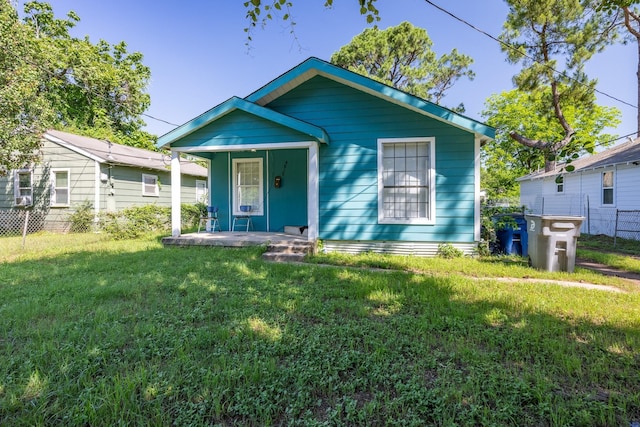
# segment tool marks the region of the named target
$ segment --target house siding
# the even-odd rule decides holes
[[[33,167],[33,210],[43,213],[37,216],[42,222],[33,228],[57,231],[67,231],[69,224],[69,216],[87,201],[95,208],[96,202],[96,189],[98,189],[98,205],[101,212],[119,210],[127,207],[148,204],[171,207],[171,181],[169,172],[100,163],[95,160],[62,145],[43,139],[42,154],[43,162]],[[51,170],[67,170],[69,174],[69,206],[51,206]],[[17,209],[14,202],[14,181],[15,171],[11,171],[6,177],[0,177],[0,210],[11,211]],[[143,174],[157,175],[161,183],[160,197],[142,197],[142,186],[141,182]],[[182,175],[182,202],[192,204],[196,202],[195,180],[207,178]],[[109,178],[103,182],[100,178],[101,174]]]
[[[110,176],[113,183],[113,189],[115,196],[115,209],[119,210],[135,206],[142,206],[152,204],[165,207],[171,207],[171,175],[169,171],[166,172],[153,169],[145,169],[114,165],[107,173]],[[195,181],[203,178],[186,175],[182,175],[181,180],[182,187],[181,196],[182,203],[193,204],[196,202],[196,194]],[[159,189],[158,196],[144,196],[142,192],[142,178],[143,174],[158,176]],[[108,200],[105,200],[105,206],[109,206]],[[105,195],[100,196],[108,198],[111,196]],[[110,166],[106,166],[107,170]]]
[[[186,136],[181,140],[172,144],[173,148],[188,147],[195,148],[199,146],[208,147],[212,145],[224,146],[288,142],[295,142],[309,140],[309,136],[264,119],[248,115],[241,111],[234,111],[221,118],[214,123],[206,126]],[[210,153],[193,153],[205,157],[210,157]]]
[[[474,242],[475,174],[474,135],[447,124],[320,76],[316,76],[267,105],[271,109],[313,124],[326,130],[331,138],[330,144],[321,146],[319,151],[320,211],[319,239],[345,240]],[[377,153],[378,138],[400,138],[404,137],[435,137],[436,223],[431,225],[378,224]]]
[[[564,193],[556,193],[555,177],[521,181],[521,202],[529,212],[539,214],[581,216],[585,217],[581,232],[591,234],[603,234],[611,236],[615,235],[615,219],[617,210],[640,210],[640,193],[636,190],[640,180],[640,168],[631,164],[624,164],[601,168],[591,169],[564,174]],[[602,173],[606,171],[614,171],[614,205],[606,205],[602,204]]]
[[[221,230],[230,230],[233,223],[230,176],[230,164],[234,159],[247,158],[263,158],[263,174],[264,186],[263,190],[264,210],[263,215],[252,215],[252,221],[253,229],[257,231],[283,231],[285,226],[306,226],[308,221],[306,208],[307,204],[307,150],[301,149],[284,149],[282,150],[259,150],[252,152],[213,153],[211,157],[210,170],[212,180],[215,184],[210,191],[210,204],[219,208],[219,218]],[[281,176],[282,184],[280,188],[275,188],[274,181],[276,176]]]

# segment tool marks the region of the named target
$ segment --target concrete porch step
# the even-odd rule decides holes
[[[291,242],[289,243],[275,243],[267,245],[267,251],[261,255],[265,261],[278,262],[302,262],[305,256],[313,252],[313,244],[308,242]]]
[[[266,252],[262,254],[262,259],[269,262],[303,262],[306,254],[288,253],[276,253]]]
[[[297,254],[306,254],[311,253],[312,249],[312,244],[305,242],[297,242],[293,243],[285,243],[269,244],[267,247],[267,252],[272,253]]]

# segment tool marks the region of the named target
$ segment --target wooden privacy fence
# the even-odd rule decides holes
[[[616,246],[618,237],[628,239],[640,240],[640,210],[617,210],[616,209],[614,242],[614,247]]]

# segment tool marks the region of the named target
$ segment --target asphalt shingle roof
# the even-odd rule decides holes
[[[114,143],[108,141],[55,130],[48,130],[45,134],[45,138],[48,135],[60,140],[69,145],[86,152],[106,163],[125,165],[155,170],[166,171],[170,171],[168,159],[166,154]],[[181,173],[193,176],[207,177],[207,169],[195,163],[181,159]]]
[[[640,138],[617,145],[607,150],[585,157],[575,160],[571,163],[575,168],[572,173],[586,170],[615,165],[636,162],[640,162]],[[555,171],[546,172],[542,171],[535,172],[518,179],[519,181],[523,180],[536,179],[554,176],[560,173],[565,173],[559,164]]]

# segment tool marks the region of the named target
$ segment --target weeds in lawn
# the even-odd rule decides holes
[[[472,259],[432,260],[397,257],[335,257],[345,264],[382,267],[402,271],[268,264],[260,259],[262,249],[162,248],[156,239],[107,242],[88,235],[86,245],[72,236],[69,245],[49,245],[45,235],[39,252],[26,250],[0,259],[0,425],[473,425],[627,425],[640,418],[640,392],[636,386],[640,364],[640,293],[617,294],[545,285],[472,280],[471,275],[514,276],[537,273],[513,259],[482,263]]]

